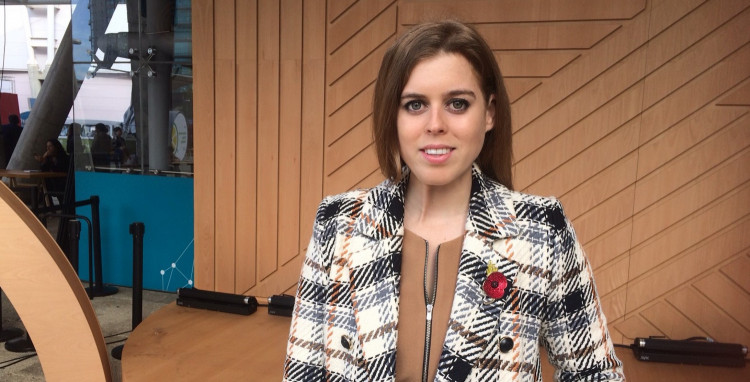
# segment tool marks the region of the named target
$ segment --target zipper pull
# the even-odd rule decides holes
[[[432,305],[431,303],[426,305],[426,311],[427,311],[426,315],[426,319],[427,321],[431,321],[432,317],[433,303]]]

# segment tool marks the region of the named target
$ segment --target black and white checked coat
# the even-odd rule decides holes
[[[474,165],[469,211],[452,308],[436,377],[436,381],[542,381],[539,354],[541,344],[549,351],[549,359],[557,368],[556,379],[564,381],[624,381],[621,363],[616,357],[596,291],[590,267],[558,200],[513,192],[484,175]],[[399,288],[403,231],[404,195],[409,172],[398,185],[387,181],[371,189],[354,191],[328,197],[319,205],[312,237],[299,281],[284,370],[284,381],[394,381],[398,328]],[[494,300],[486,296],[482,287],[490,261],[510,280],[509,290],[503,298]],[[512,340],[512,350],[501,352],[499,342]]]

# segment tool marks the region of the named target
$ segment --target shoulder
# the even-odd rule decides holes
[[[509,200],[512,205],[515,217],[517,222],[535,225],[540,225],[548,227],[554,230],[561,230],[568,226],[568,223],[561,203],[555,196],[541,196],[508,189],[498,183],[491,181],[490,194],[499,199],[504,199]]]

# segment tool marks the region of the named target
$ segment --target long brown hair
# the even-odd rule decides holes
[[[421,61],[442,52],[458,54],[464,57],[473,67],[481,88],[485,102],[489,102],[491,95],[495,96],[495,115],[493,128],[486,133],[484,145],[476,161],[483,173],[512,190],[512,138],[510,106],[502,75],[492,52],[485,41],[473,27],[455,21],[442,21],[417,25],[398,38],[384,55],[377,78],[373,100],[373,133],[381,172],[388,178],[398,182],[401,178],[401,163],[397,130],[397,117],[400,105],[401,94],[414,67]]]

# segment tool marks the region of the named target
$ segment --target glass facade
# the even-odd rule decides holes
[[[193,176],[193,144],[192,140],[193,114],[191,19],[191,0],[72,0],[72,28],[74,69],[77,92],[73,108],[60,137],[64,145],[75,153],[76,171],[117,172],[179,176]]]

